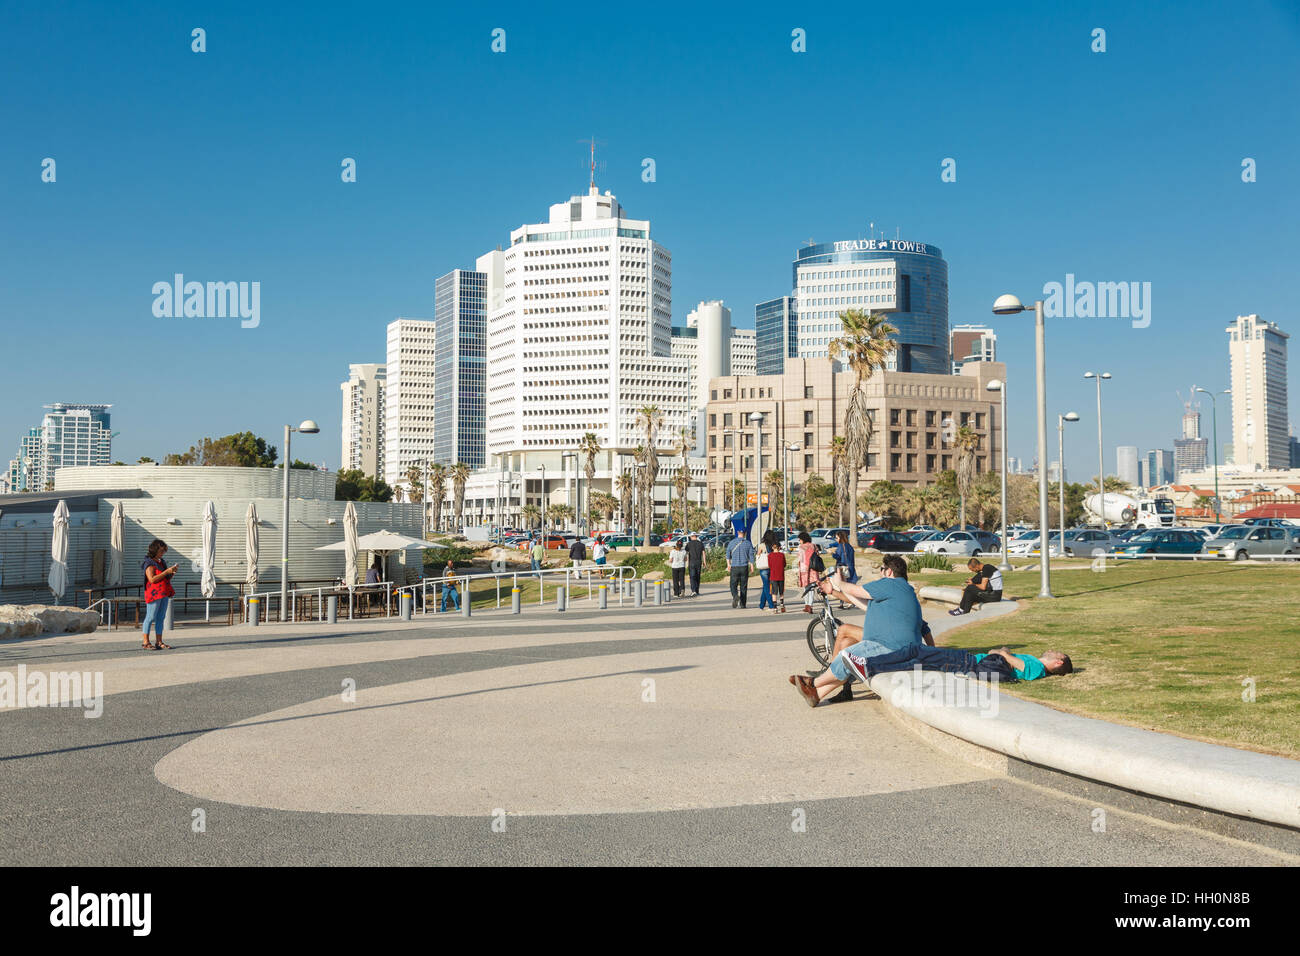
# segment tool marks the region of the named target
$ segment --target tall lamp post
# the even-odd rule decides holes
[[[540,481],[541,505],[539,510],[540,514],[539,518],[541,535],[544,549],[546,534],[545,529],[547,502],[545,473],[546,469],[544,464],[539,465],[541,477]]]
[[[730,511],[735,512],[735,503],[734,486],[738,479],[737,474],[737,470],[740,447],[740,438],[742,434],[742,429],[726,429],[723,433],[732,435],[732,483],[728,497],[730,504]]]
[[[1006,386],[1005,381],[994,379],[985,386],[988,391],[1000,393],[1000,412],[1001,472],[1001,503],[1000,507],[1001,519],[1002,559],[998,569],[1004,573],[1012,570],[1009,563],[1007,521],[1007,455],[1006,414]]]
[[[290,452],[291,433],[316,434],[321,430],[315,421],[308,419],[295,428],[287,424],[284,427],[284,445],[285,453],[283,461],[284,476],[283,483],[282,548],[280,601],[280,622],[287,622],[288,578],[290,483],[290,475],[292,459]]]
[[[564,462],[568,459],[574,460],[575,466],[575,471],[574,486],[575,490],[576,504],[573,509],[574,515],[575,526],[580,533],[580,523],[578,520],[578,509],[581,503],[580,488],[577,483],[578,481],[578,461],[579,455],[575,450],[571,452],[563,452],[561,455],[561,467],[566,477],[566,485],[567,483],[567,467]],[[570,499],[566,491],[566,507],[569,503]]]
[[[1070,412],[1063,415],[1058,415],[1058,475],[1059,509],[1061,541],[1060,545],[1062,558],[1065,553],[1065,493],[1063,446],[1064,423],[1075,422],[1081,420],[1076,412]],[[1041,543],[1046,547],[1046,541]]]
[[[637,477],[634,482],[634,489],[640,487],[642,481],[640,470],[647,468],[645,462],[637,460],[633,462]],[[653,487],[647,490],[647,496],[650,500],[650,508],[651,514],[647,516],[643,515],[647,524],[652,524],[653,498]],[[642,547],[648,543],[648,530],[643,528],[641,533]],[[638,548],[635,531],[633,537],[633,547],[634,553]],[[633,509],[633,520],[635,529],[636,513],[635,498],[634,500]]]
[[[1097,401],[1098,442],[1099,450],[1099,509],[1102,519],[1102,526],[1104,530],[1108,525],[1105,513],[1104,468],[1104,451],[1102,441],[1102,423],[1101,384],[1102,380],[1111,380],[1111,373],[1105,372],[1099,374],[1089,371],[1084,374],[1085,378],[1096,379]]]
[[[1050,588],[1050,564],[1048,550],[1045,546],[1049,522],[1048,507],[1048,485],[1046,468],[1047,452],[1047,422],[1044,312],[1042,299],[1034,302],[1035,319],[1037,406],[1037,440],[1039,471],[1039,530],[1043,545],[1041,549],[1039,598],[1053,598]],[[999,297],[993,305],[993,313],[999,315],[1015,314],[1028,310],[1016,296],[1007,294]]]
[[[1198,386],[1193,391],[1206,394],[1211,398],[1212,404],[1213,437],[1214,449],[1215,515],[1216,523],[1221,523],[1221,512],[1219,488],[1219,477],[1218,472],[1219,466],[1217,432],[1217,403],[1215,393]],[[1218,394],[1231,394],[1231,389],[1226,389]]]
[[[755,411],[749,415],[749,421],[754,425],[755,460],[754,464],[756,484],[756,490],[755,503],[756,511],[754,523],[751,527],[751,543],[757,544],[753,539],[752,529],[759,526],[761,515],[762,484],[761,475],[761,447],[762,427],[764,416],[762,412]]]
[[[793,443],[783,442],[782,469],[784,483],[783,498],[784,522],[783,539],[789,538],[791,529],[791,514],[789,498],[790,483],[789,478],[787,452],[798,452],[803,449],[800,443]],[[784,539],[781,545],[785,545]]]

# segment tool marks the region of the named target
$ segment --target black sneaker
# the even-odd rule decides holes
[[[846,683],[841,690],[834,696],[828,702],[835,703],[851,701],[854,699],[851,685]]]

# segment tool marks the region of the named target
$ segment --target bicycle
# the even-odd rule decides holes
[[[802,596],[806,604],[809,592],[815,592],[820,599],[822,608],[809,623],[806,630],[807,643],[814,657],[823,669],[828,668],[833,657],[838,627],[843,623],[834,616],[828,597],[818,586],[821,581],[826,579],[829,575],[825,575],[810,582],[804,589]]]

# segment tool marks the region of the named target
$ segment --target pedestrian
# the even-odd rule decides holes
[[[855,552],[849,541],[849,532],[845,530],[840,530],[835,532],[836,543],[833,550],[833,555],[836,561],[836,572],[842,581],[852,584],[856,584],[858,580],[855,563]],[[847,609],[852,606],[842,601],[839,609]]]
[[[771,609],[775,612],[775,603],[772,598],[770,583],[770,555],[775,546],[776,536],[774,532],[769,529],[762,537],[755,562],[759,572],[761,586],[759,610]]]
[[[817,547],[812,544],[810,534],[806,531],[801,531],[798,535],[799,545],[797,550],[798,564],[798,584],[802,590],[813,581],[811,565],[813,557],[817,555]],[[803,610],[807,613],[812,613],[812,598],[809,594],[804,596]]]
[[[534,538],[530,547],[530,569],[538,572],[541,568],[541,563],[545,556],[545,550],[542,542],[540,538]]]
[[[779,545],[774,536],[774,546],[768,555],[768,570],[772,600],[774,604],[773,613],[785,613],[785,606],[784,595],[785,589],[786,555]]]
[[[746,608],[748,580],[750,569],[756,558],[755,551],[748,537],[737,530],[735,538],[727,546],[727,555],[730,589],[732,597],[732,607]]]
[[[170,599],[175,595],[171,582],[177,569],[176,565],[166,566],[163,559],[168,549],[163,541],[156,539],[147,547],[147,556],[141,566],[145,579],[144,595],[146,603],[146,613],[143,623],[142,648],[159,650],[172,648],[162,640],[166,614]],[[156,630],[156,643],[150,643],[149,637],[151,626]]]
[[[376,555],[370,568],[367,569],[365,580],[365,584],[370,585],[376,585],[382,582],[382,564],[380,556]]]
[[[681,540],[679,538],[674,547],[669,552],[669,562],[672,574],[673,596],[681,597],[685,591],[685,583],[688,560],[688,556]]]
[[[582,562],[586,560],[587,552],[585,542],[579,537],[570,548],[569,555],[574,567],[578,567]]]
[[[594,562],[598,567],[603,568],[606,564],[608,550],[608,546],[601,539],[597,539],[593,546],[592,551]],[[602,570],[601,577],[604,576]]]
[[[456,577],[452,560],[448,560],[444,569],[443,578],[443,587],[440,611],[446,612],[448,599],[450,597],[456,610],[460,610],[461,606]]]
[[[699,539],[697,532],[691,532],[689,542],[685,545],[688,561],[688,568],[691,596],[699,596],[700,578],[705,561],[705,549],[703,544]]]

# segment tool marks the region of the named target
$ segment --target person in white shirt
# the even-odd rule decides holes
[[[681,539],[679,539],[669,553],[669,564],[672,572],[673,594],[678,597],[683,595],[685,588],[685,579],[688,557]]]

